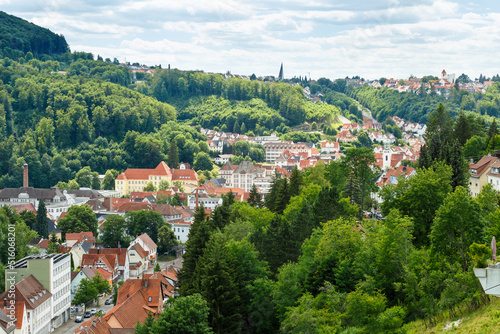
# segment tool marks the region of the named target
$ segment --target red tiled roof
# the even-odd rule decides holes
[[[145,202],[129,202],[122,204],[117,210],[117,212],[125,212],[134,211],[145,210],[154,211],[154,207],[152,204]]]
[[[198,180],[198,176],[196,172],[192,169],[180,170],[182,169],[174,169],[173,172],[172,177],[172,181],[181,180],[191,180],[196,181]]]
[[[149,192],[141,191],[139,192],[131,192],[130,195],[130,200],[143,199],[147,196],[153,195],[156,193],[151,191]]]
[[[36,214],[38,213],[32,203],[23,203],[25,204],[20,204],[10,205],[10,209],[14,209],[19,213],[25,210],[30,211]]]
[[[470,170],[475,169],[476,173],[474,174],[473,175],[471,171],[471,176],[474,177],[481,177],[483,173],[487,170],[490,165],[494,163],[497,159],[496,157],[492,156],[484,156],[475,164],[470,166]]]
[[[110,280],[112,277],[112,273],[109,272],[101,268],[97,268],[97,272],[101,275],[101,277],[107,280]]]
[[[38,248],[48,249],[48,245],[50,240],[48,239],[42,239],[37,245]]]
[[[148,234],[144,233],[138,237],[141,239],[149,250],[153,250],[153,249],[157,248],[157,246],[155,242],[150,238]]]
[[[66,240],[79,240],[84,236],[88,237],[89,238],[94,238],[95,241],[95,239],[92,232],[88,231],[90,232],[71,233],[66,233]]]
[[[15,285],[15,296],[14,300],[19,301],[25,301],[27,309],[34,309],[41,305],[44,302],[49,299],[52,295],[32,274]],[[9,294],[8,290],[0,296],[0,301],[6,299],[10,302]]]
[[[82,256],[81,267],[88,266],[90,266],[95,267],[95,263],[99,261],[100,258],[102,261],[109,270],[109,271],[113,272],[115,269],[115,265],[117,256],[114,254],[83,254]]]
[[[179,215],[180,213],[172,206],[168,204],[155,204],[154,206],[154,210],[160,214],[163,215],[168,216]]]
[[[24,301],[15,301],[14,307],[16,328],[18,329],[22,329],[23,325],[23,318],[24,314],[25,306],[26,305]],[[10,314],[11,310],[6,308],[7,307],[3,307],[2,309],[5,314]],[[10,299],[8,305],[10,305]],[[2,305],[4,305],[2,300]]]
[[[133,245],[133,247],[141,258],[145,258],[150,254],[142,248],[140,244],[137,243]]]
[[[105,254],[116,255],[118,258],[118,263],[120,266],[124,266],[126,262],[127,250],[127,248],[93,248],[89,249],[89,254]]]
[[[148,180],[150,175],[155,176],[153,175],[167,176],[172,174],[170,169],[165,162],[161,162],[155,169],[128,169],[124,172],[119,175],[116,180],[126,180],[124,179],[133,180]]]

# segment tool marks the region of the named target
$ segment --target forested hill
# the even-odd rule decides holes
[[[45,28],[38,26],[18,17],[10,15],[4,12],[0,11],[0,57],[8,57],[16,59],[23,53],[32,52],[31,57],[35,56],[61,54],[69,51],[69,47],[63,35],[56,34]]]
[[[20,186],[22,179],[19,173],[24,162],[30,164],[30,185],[37,187],[50,187],[61,181],[68,182],[83,166],[89,166],[93,171],[104,173],[109,169],[123,170],[129,167],[148,167],[155,166],[164,159],[171,139],[178,134],[187,135],[183,144],[194,140],[196,147],[189,150],[199,152],[198,142],[205,139],[196,129],[176,124],[176,113],[173,107],[125,87],[97,79],[66,75],[57,71],[59,64],[55,61],[41,62],[35,59],[24,65],[6,58],[0,61],[0,176],[0,188]],[[187,162],[193,163],[192,152]],[[180,154],[184,154],[183,145],[180,149]],[[127,145],[118,145],[126,140]]]

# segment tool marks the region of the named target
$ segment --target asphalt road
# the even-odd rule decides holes
[[[62,325],[53,332],[55,334],[65,334],[74,333],[79,327],[82,323],[75,323],[75,319],[76,315],[83,315],[83,311],[79,306],[78,313],[72,312],[71,315],[71,319]],[[105,300],[112,295],[108,295],[100,298],[99,306],[93,305],[86,308],[89,310],[95,308],[98,310],[102,309],[106,314],[115,305],[104,305]],[[84,322],[92,318],[84,318]]]

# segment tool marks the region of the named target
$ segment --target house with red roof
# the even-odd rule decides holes
[[[484,156],[476,163],[470,165],[470,169],[469,188],[472,196],[475,197],[479,194],[483,186],[488,183],[488,172],[490,172],[491,167],[497,164],[500,160],[497,156]]]
[[[28,328],[27,312],[26,303],[23,301],[16,301],[12,299],[10,300],[3,300],[0,305],[0,333],[5,333],[22,334],[29,333]]]
[[[323,141],[321,143],[321,153],[325,152],[326,153],[335,153],[340,152],[340,147],[339,142],[335,142]]]
[[[127,250],[127,254],[129,259],[129,273],[130,277],[138,277],[149,268],[149,253],[143,249],[143,247],[138,243],[129,246]]]
[[[130,264],[129,259],[127,252],[127,248],[92,248],[89,250],[89,254],[105,254],[116,255],[118,260],[118,279],[126,281],[129,277],[129,268]]]
[[[81,268],[87,267],[91,269],[98,269],[100,268],[107,272],[111,274],[111,280],[115,282],[118,280],[119,270],[118,256],[115,254],[100,254],[101,249],[98,249],[98,254],[86,254],[82,255]]]
[[[157,252],[157,246],[155,242],[150,238],[148,234],[144,233],[143,233],[130,243],[131,246],[135,244],[139,244],[148,254],[149,266],[153,266],[156,264]]]
[[[103,316],[96,316],[81,324],[75,333],[111,334],[122,333],[133,333],[137,322],[143,323],[151,313],[156,319],[163,310],[164,301],[173,294],[174,288],[159,272],[146,275],[141,279],[129,279],[118,289],[117,302],[115,306]]]
[[[172,171],[165,162],[161,162],[155,169],[128,169],[119,175],[115,180],[115,189],[120,192],[120,195],[126,195],[133,191],[142,191],[146,185],[151,181],[154,186],[158,187],[160,182],[164,180],[172,184]]]
[[[0,295],[2,310],[7,310],[7,314],[10,314],[9,306],[14,304],[15,308],[14,312],[17,319],[14,330],[23,333],[49,333],[52,328],[51,326],[52,302],[52,293],[41,284],[32,274],[15,284],[14,293],[9,290]],[[0,317],[0,323],[3,321]]]

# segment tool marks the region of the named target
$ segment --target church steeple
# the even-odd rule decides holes
[[[283,80],[284,76],[283,78],[283,63],[281,63],[280,72],[279,70],[278,80],[281,80],[279,81]]]

